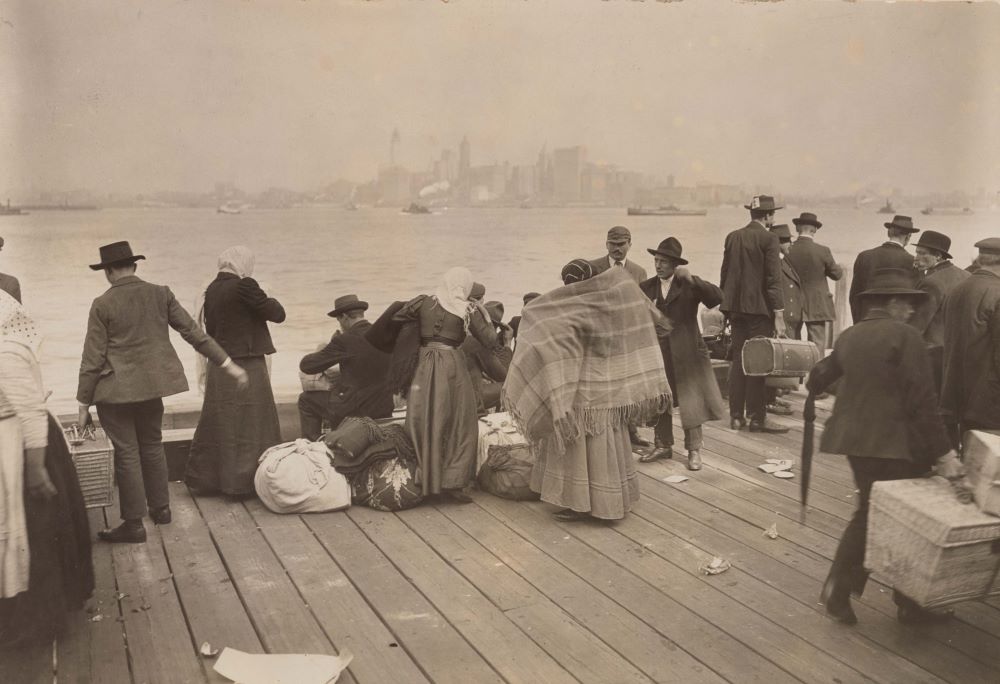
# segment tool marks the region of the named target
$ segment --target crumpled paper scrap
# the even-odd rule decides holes
[[[773,523],[771,526],[763,531],[762,536],[766,536],[771,539],[777,539],[779,535],[777,529],[776,523]]]
[[[731,563],[728,561],[719,557],[714,557],[710,562],[704,563],[698,567],[700,571],[707,575],[714,575],[722,573],[731,568]]]
[[[671,475],[662,479],[664,482],[674,484],[681,483],[690,479],[686,476],[680,475]]]
[[[771,474],[781,471],[785,471],[789,470],[793,467],[794,463],[791,459],[767,459],[764,463],[759,465],[758,469],[766,473]]]
[[[223,676],[240,684],[334,684],[343,670],[347,668],[353,658],[352,654],[345,650],[338,656],[307,654],[249,654],[226,646],[214,666],[214,670]]]

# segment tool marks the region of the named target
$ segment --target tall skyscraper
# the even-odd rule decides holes
[[[459,146],[459,154],[458,179],[460,182],[468,180],[471,161],[471,151],[469,142],[467,136],[464,136]]]
[[[581,198],[581,176],[586,155],[586,149],[581,146],[566,148],[558,148],[553,151],[554,185],[554,196],[557,202],[578,202]]]

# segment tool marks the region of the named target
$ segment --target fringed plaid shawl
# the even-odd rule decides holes
[[[567,443],[623,425],[643,423],[667,409],[671,398],[654,323],[660,315],[630,276],[621,269],[611,269],[598,276],[551,291],[530,302],[523,311],[515,353],[503,390],[503,403],[533,447],[549,454],[563,454]]]

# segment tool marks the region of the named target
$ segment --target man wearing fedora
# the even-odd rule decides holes
[[[20,303],[21,301],[21,291],[19,282],[17,278],[13,276],[4,273],[0,273],[0,290],[7,292],[9,294]],[[0,251],[2,251],[4,244],[4,239],[0,236]]]
[[[476,396],[478,415],[484,415],[498,408],[500,401],[501,389],[509,368],[513,354],[510,345],[513,333],[509,326],[503,323],[504,305],[498,301],[490,301],[483,306],[490,315],[491,323],[498,336],[499,346],[495,348],[488,348],[472,335],[467,335],[459,348],[463,351]]]
[[[877,269],[892,268],[903,270],[911,275],[911,285],[915,284],[917,273],[913,266],[913,258],[905,249],[912,235],[920,230],[913,227],[912,217],[897,214],[891,222],[884,223],[888,236],[888,240],[875,248],[863,251],[856,258],[853,269],[853,277],[849,294],[849,301],[853,322],[856,323],[863,318],[862,300],[859,295],[869,288],[871,278]]]
[[[746,426],[745,410],[750,419],[750,430],[754,432],[783,433],[789,430],[766,419],[765,377],[745,377],[742,364],[742,349],[745,342],[755,336],[785,336],[784,308],[779,239],[767,229],[773,224],[774,213],[782,207],[776,205],[773,197],[763,195],[753,197],[749,205],[744,205],[750,212],[752,222],[726,236],[720,281],[723,298],[720,308],[730,320],[732,329],[732,355],[729,378],[730,427],[735,430]]]
[[[928,293],[919,306],[910,322],[923,336],[932,360],[936,391],[940,394],[943,366],[944,324],[944,302],[949,293],[959,284],[970,277],[969,273],[953,264],[949,252],[951,241],[946,235],[932,230],[927,230],[922,232],[915,248],[914,266],[921,275],[915,287]]]
[[[920,334],[907,322],[926,293],[912,287],[911,268],[877,270],[869,280],[868,288],[857,295],[865,301],[865,317],[839,335],[831,355],[824,363],[825,379],[813,372],[806,385],[815,394],[827,388],[821,385],[841,378],[831,418],[826,422],[821,441],[822,452],[847,455],[858,490],[858,506],[841,539],[821,595],[827,614],[846,625],[858,622],[850,603],[850,594],[861,595],[867,579],[864,563],[869,501],[872,485],[878,481],[917,478],[933,469],[948,479],[961,476],[961,465],[950,443],[936,402],[929,356]],[[927,611],[899,592],[893,592],[900,622],[933,622],[947,619],[949,613]]]
[[[393,397],[387,378],[391,356],[375,348],[364,337],[372,324],[364,318],[369,305],[352,293],[336,298],[334,309],[327,314],[338,321],[340,328],[323,349],[305,356],[300,363],[300,370],[307,374],[319,374],[338,364],[341,373],[329,391],[310,391],[300,394],[298,404],[302,437],[314,441],[320,438],[324,418],[335,430],[347,416],[378,418],[391,417],[393,408]]]
[[[147,511],[156,525],[171,522],[166,462],[162,441],[163,397],[187,391],[188,386],[183,367],[169,339],[168,328],[176,330],[195,350],[226,370],[243,390],[249,382],[247,373],[227,356],[224,350],[202,330],[177,301],[168,287],[145,282],[136,276],[136,262],[146,257],[134,254],[128,242],[122,241],[100,247],[100,263],[89,266],[94,270],[103,270],[111,288],[94,300],[90,311],[78,382],[79,422],[82,427],[91,422],[89,407],[96,404],[98,417],[114,448],[115,477],[118,484],[122,525],[97,533],[100,539],[111,542],[143,543],[147,538],[142,518]]]
[[[971,429],[1000,430],[1000,236],[977,241],[979,268],[951,290],[944,302],[943,376],[941,396],[941,407],[950,420],[957,422],[962,432]]]
[[[671,332],[658,338],[675,407],[679,406],[685,446],[688,454],[687,466],[688,470],[701,470],[700,451],[703,445],[702,426],[706,421],[724,419],[725,409],[711,363],[708,349],[702,337],[697,318],[700,304],[712,309],[722,301],[722,292],[718,287],[691,274],[686,267],[688,261],[682,257],[682,245],[675,237],[667,237],[654,249],[646,249],[654,258],[656,276],[640,283],[640,288],[669,320]],[[672,457],[673,435],[672,410],[667,411],[659,416],[654,428],[655,444],[651,452],[638,458],[641,463]]]
[[[814,213],[804,212],[792,220],[799,236],[789,249],[786,259],[800,278],[803,298],[803,312],[802,321],[792,327],[792,337],[800,339],[803,322],[806,328],[808,340],[814,343],[823,352],[829,345],[831,325],[835,318],[833,299],[828,286],[828,280],[838,281],[843,275],[843,268],[835,262],[831,249],[815,242],[815,234],[823,225]]]

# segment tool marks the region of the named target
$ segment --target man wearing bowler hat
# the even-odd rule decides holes
[[[910,322],[923,336],[931,357],[934,373],[936,391],[940,393],[942,376],[944,336],[944,302],[949,293],[959,284],[971,276],[968,272],[955,266],[949,253],[951,241],[946,235],[932,230],[924,230],[915,246],[914,266],[921,275],[916,285],[917,289],[927,292],[928,296],[922,300]]]
[[[307,374],[319,374],[339,364],[340,374],[330,391],[311,391],[301,393],[298,402],[301,430],[304,438],[315,441],[321,436],[322,420],[326,419],[332,429],[336,429],[344,418],[349,416],[379,418],[391,417],[393,408],[393,400],[387,377],[391,357],[372,346],[365,338],[365,334],[372,324],[364,318],[369,305],[354,294],[347,294],[335,299],[335,308],[327,314],[338,321],[340,328],[322,350],[307,355],[300,361],[300,370]]]
[[[913,224],[911,217],[897,214],[892,221],[883,224],[887,230],[888,240],[877,247],[861,252],[856,259],[853,268],[853,277],[849,294],[849,301],[853,322],[857,323],[863,316],[861,293],[869,288],[870,280],[875,271],[884,268],[893,268],[903,270],[911,275],[912,285],[916,282],[917,274],[913,266],[913,258],[905,249],[912,234],[920,231]]]
[[[750,419],[750,430],[754,432],[783,433],[789,430],[766,419],[765,377],[748,377],[743,373],[742,348],[747,340],[756,336],[785,336],[784,308],[779,239],[767,229],[773,224],[774,213],[780,208],[771,196],[762,195],[753,197],[750,204],[744,206],[751,211],[751,223],[728,234],[726,238],[720,280],[723,297],[721,309],[730,319],[732,330],[732,355],[729,378],[730,427],[735,430],[746,426],[745,410]]]
[[[82,427],[91,422],[89,407],[96,404],[98,417],[114,448],[115,475],[119,491],[122,525],[97,533],[100,539],[111,542],[143,543],[146,539],[143,517],[147,511],[156,525],[171,522],[166,462],[162,441],[163,397],[187,391],[188,386],[183,367],[169,339],[168,327],[177,331],[195,350],[226,370],[236,381],[238,388],[244,389],[249,381],[247,373],[227,356],[226,352],[202,330],[177,301],[168,287],[145,282],[136,276],[136,262],[146,257],[134,254],[128,242],[121,241],[100,247],[100,263],[89,266],[94,270],[103,270],[111,287],[92,302],[78,381],[79,422]]]
[[[786,261],[793,267],[801,282],[803,301],[803,320],[793,327],[791,336],[799,340],[803,323],[806,327],[808,339],[822,351],[828,347],[831,324],[835,317],[833,301],[827,280],[838,281],[843,275],[843,269],[835,260],[829,248],[815,242],[815,234],[823,225],[814,213],[804,212],[792,220],[799,235],[788,251]]]
[[[957,422],[962,432],[971,429],[1000,430],[1000,236],[977,241],[979,268],[951,290],[944,302],[944,352],[941,406],[949,420]]]
[[[655,249],[646,249],[654,258],[656,277],[640,282],[640,288],[669,320],[671,329],[668,335],[660,335],[659,341],[667,377],[675,406],[679,406],[685,445],[688,455],[687,466],[688,470],[701,470],[700,450],[703,444],[702,426],[706,421],[722,419],[725,415],[725,408],[711,364],[709,352],[700,333],[697,318],[700,303],[711,309],[722,301],[722,292],[718,287],[691,274],[686,267],[688,261],[682,257],[682,245],[675,237],[668,237]],[[659,416],[654,429],[655,449],[639,458],[641,463],[672,457],[673,437],[672,410],[667,411]]]

